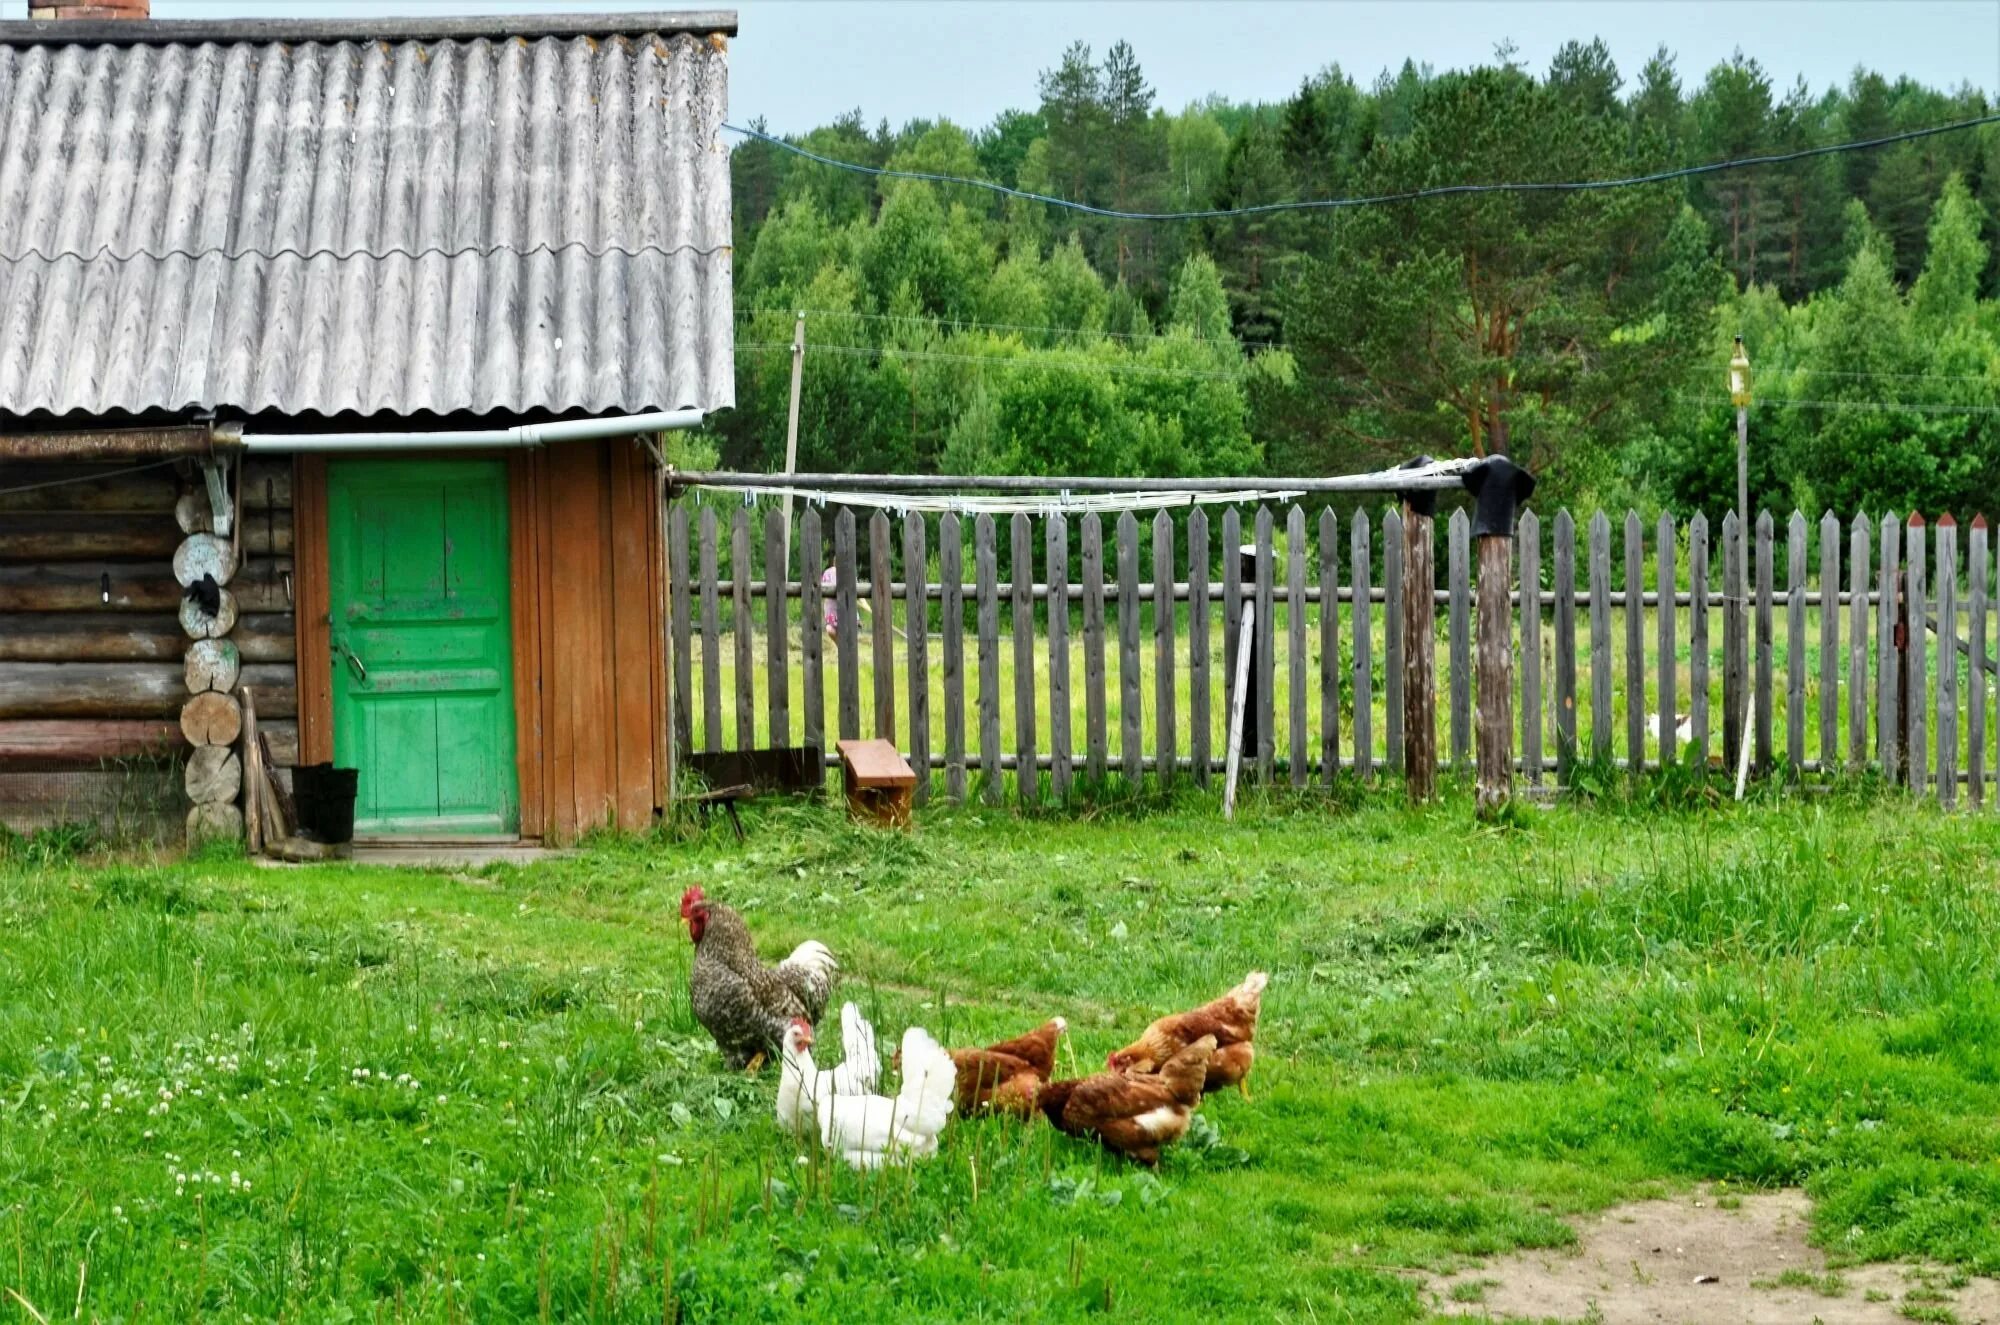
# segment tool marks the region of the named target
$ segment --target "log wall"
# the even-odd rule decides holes
[[[62,462],[0,461],[0,822],[18,830],[64,821],[91,820],[112,832],[163,837],[176,835],[189,807],[179,771],[191,752],[181,715],[192,691],[223,677],[231,687],[255,686],[263,728],[281,765],[297,758],[297,692],[292,597],[292,468],[289,461],[247,461],[236,480],[241,517],[228,542],[235,566],[226,588],[236,617],[224,633],[237,667],[221,666],[214,647],[190,661],[191,629],[174,563],[176,554],[212,527],[206,484],[194,462]],[[201,785],[207,794],[216,786],[213,768]]]

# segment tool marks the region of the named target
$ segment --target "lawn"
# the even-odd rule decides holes
[[[1384,792],[1339,800],[1252,797],[1233,827],[1196,796],[1062,817],[937,808],[909,835],[877,835],[818,807],[753,808],[743,846],[726,829],[595,843],[570,859],[466,874],[69,855],[53,839],[12,845],[0,878],[0,1298],[23,1319],[1064,1320],[1108,1311],[1163,1320],[1423,1320],[1410,1270],[1573,1239],[1565,1216],[1703,1180],[1744,1187],[1802,1184],[1815,1200],[1815,1236],[1841,1260],[1917,1256],[2000,1273],[1999,819],[1843,791],[1712,811],[1565,804],[1478,829],[1463,796],[1415,813]],[[844,960],[846,989],[890,1036],[916,1018],[954,1043],[1012,1035],[1058,1012],[1071,1018],[1074,1063],[1087,1069],[1159,1012],[1209,998],[1255,966],[1271,971],[1252,1098],[1211,1097],[1196,1139],[1147,1174],[1039,1125],[954,1121],[934,1163],[865,1178],[802,1156],[769,1117],[775,1078],[726,1074],[690,1016],[676,900],[690,881],[743,909],[767,954],[818,936]]]

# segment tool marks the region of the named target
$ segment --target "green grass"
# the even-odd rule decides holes
[[[572,859],[468,874],[85,858],[16,847],[0,871],[0,1283],[50,1319],[227,1319],[1066,1320],[1108,1312],[1172,1320],[1422,1320],[1409,1269],[1573,1241],[1566,1216],[1701,1181],[1804,1185],[1815,1199],[1815,1237],[1841,1262],[1905,1256],[2000,1272],[1999,820],[1841,794],[1693,816],[1617,803],[1530,812],[1482,830],[1463,799],[1417,813],[1380,794],[1349,807],[1254,794],[1233,828],[1195,797],[1070,817],[934,809],[911,835],[877,835],[818,808],[754,807],[745,846],[728,833],[597,843]],[[957,1043],[1015,1033],[1057,1012],[1072,1019],[1074,1065],[1086,1069],[1159,1012],[1213,996],[1255,965],[1271,970],[1252,1100],[1211,1098],[1195,1138],[1149,1175],[1042,1127],[954,1121],[937,1161],[875,1178],[805,1162],[770,1122],[773,1081],[726,1073],[690,1018],[675,901],[690,881],[743,908],[767,953],[819,936],[842,956],[854,996],[890,1035],[914,1018]]]

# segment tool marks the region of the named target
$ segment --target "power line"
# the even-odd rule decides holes
[[[1757,398],[1753,407],[1767,406],[1867,412],[1904,412],[1934,414],[2000,414],[2000,405],[1898,402],[1888,401],[1830,401],[1806,399]],[[1725,405],[1730,403],[1729,397],[1720,396],[1682,397],[1694,403],[1709,405]]]
[[[84,473],[73,476],[19,485],[0,489],[0,497],[10,496],[121,477],[178,464],[179,458],[171,458],[119,469]]]
[[[1087,336],[1138,342],[1190,341],[1197,344],[1236,347],[1260,350],[1289,348],[1278,342],[1244,342],[1229,338],[1204,337],[1190,332],[1145,333],[990,322],[953,318],[843,310],[805,309],[737,309],[738,319],[765,316],[788,319],[797,316],[812,318],[847,318],[953,330],[962,329],[1007,331],[1070,336]]]
[[[1018,367],[1049,366],[1050,360],[1018,355],[981,355],[882,347],[858,346],[808,342],[803,349],[806,354],[827,353],[869,358],[897,357],[910,360]],[[1241,380],[1246,374],[1238,372],[1198,370],[1137,363],[1106,363],[1085,360],[1090,370],[1121,374],[1231,381]],[[788,342],[737,341],[735,348],[739,351],[791,354],[794,347]]]
[[[1180,221],[1227,218],[1290,211],[1335,210],[1448,197],[1503,193],[1584,192],[1634,187],[1887,146],[2000,122],[2000,112],[1954,122],[1873,138],[1690,166],[1642,175],[1596,180],[1446,185],[1379,195],[1272,203],[1178,212],[1132,212],[1105,208],[978,179],[868,165],[829,157],[765,132],[725,122],[719,127],[822,165],[879,178],[903,179],[973,188],[1108,219],[1139,221]]]

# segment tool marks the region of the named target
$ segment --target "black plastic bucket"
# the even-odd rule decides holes
[[[293,767],[293,797],[301,829],[323,843],[338,844],[349,842],[353,838],[355,806],[358,789],[358,770],[337,768],[330,764]]]

